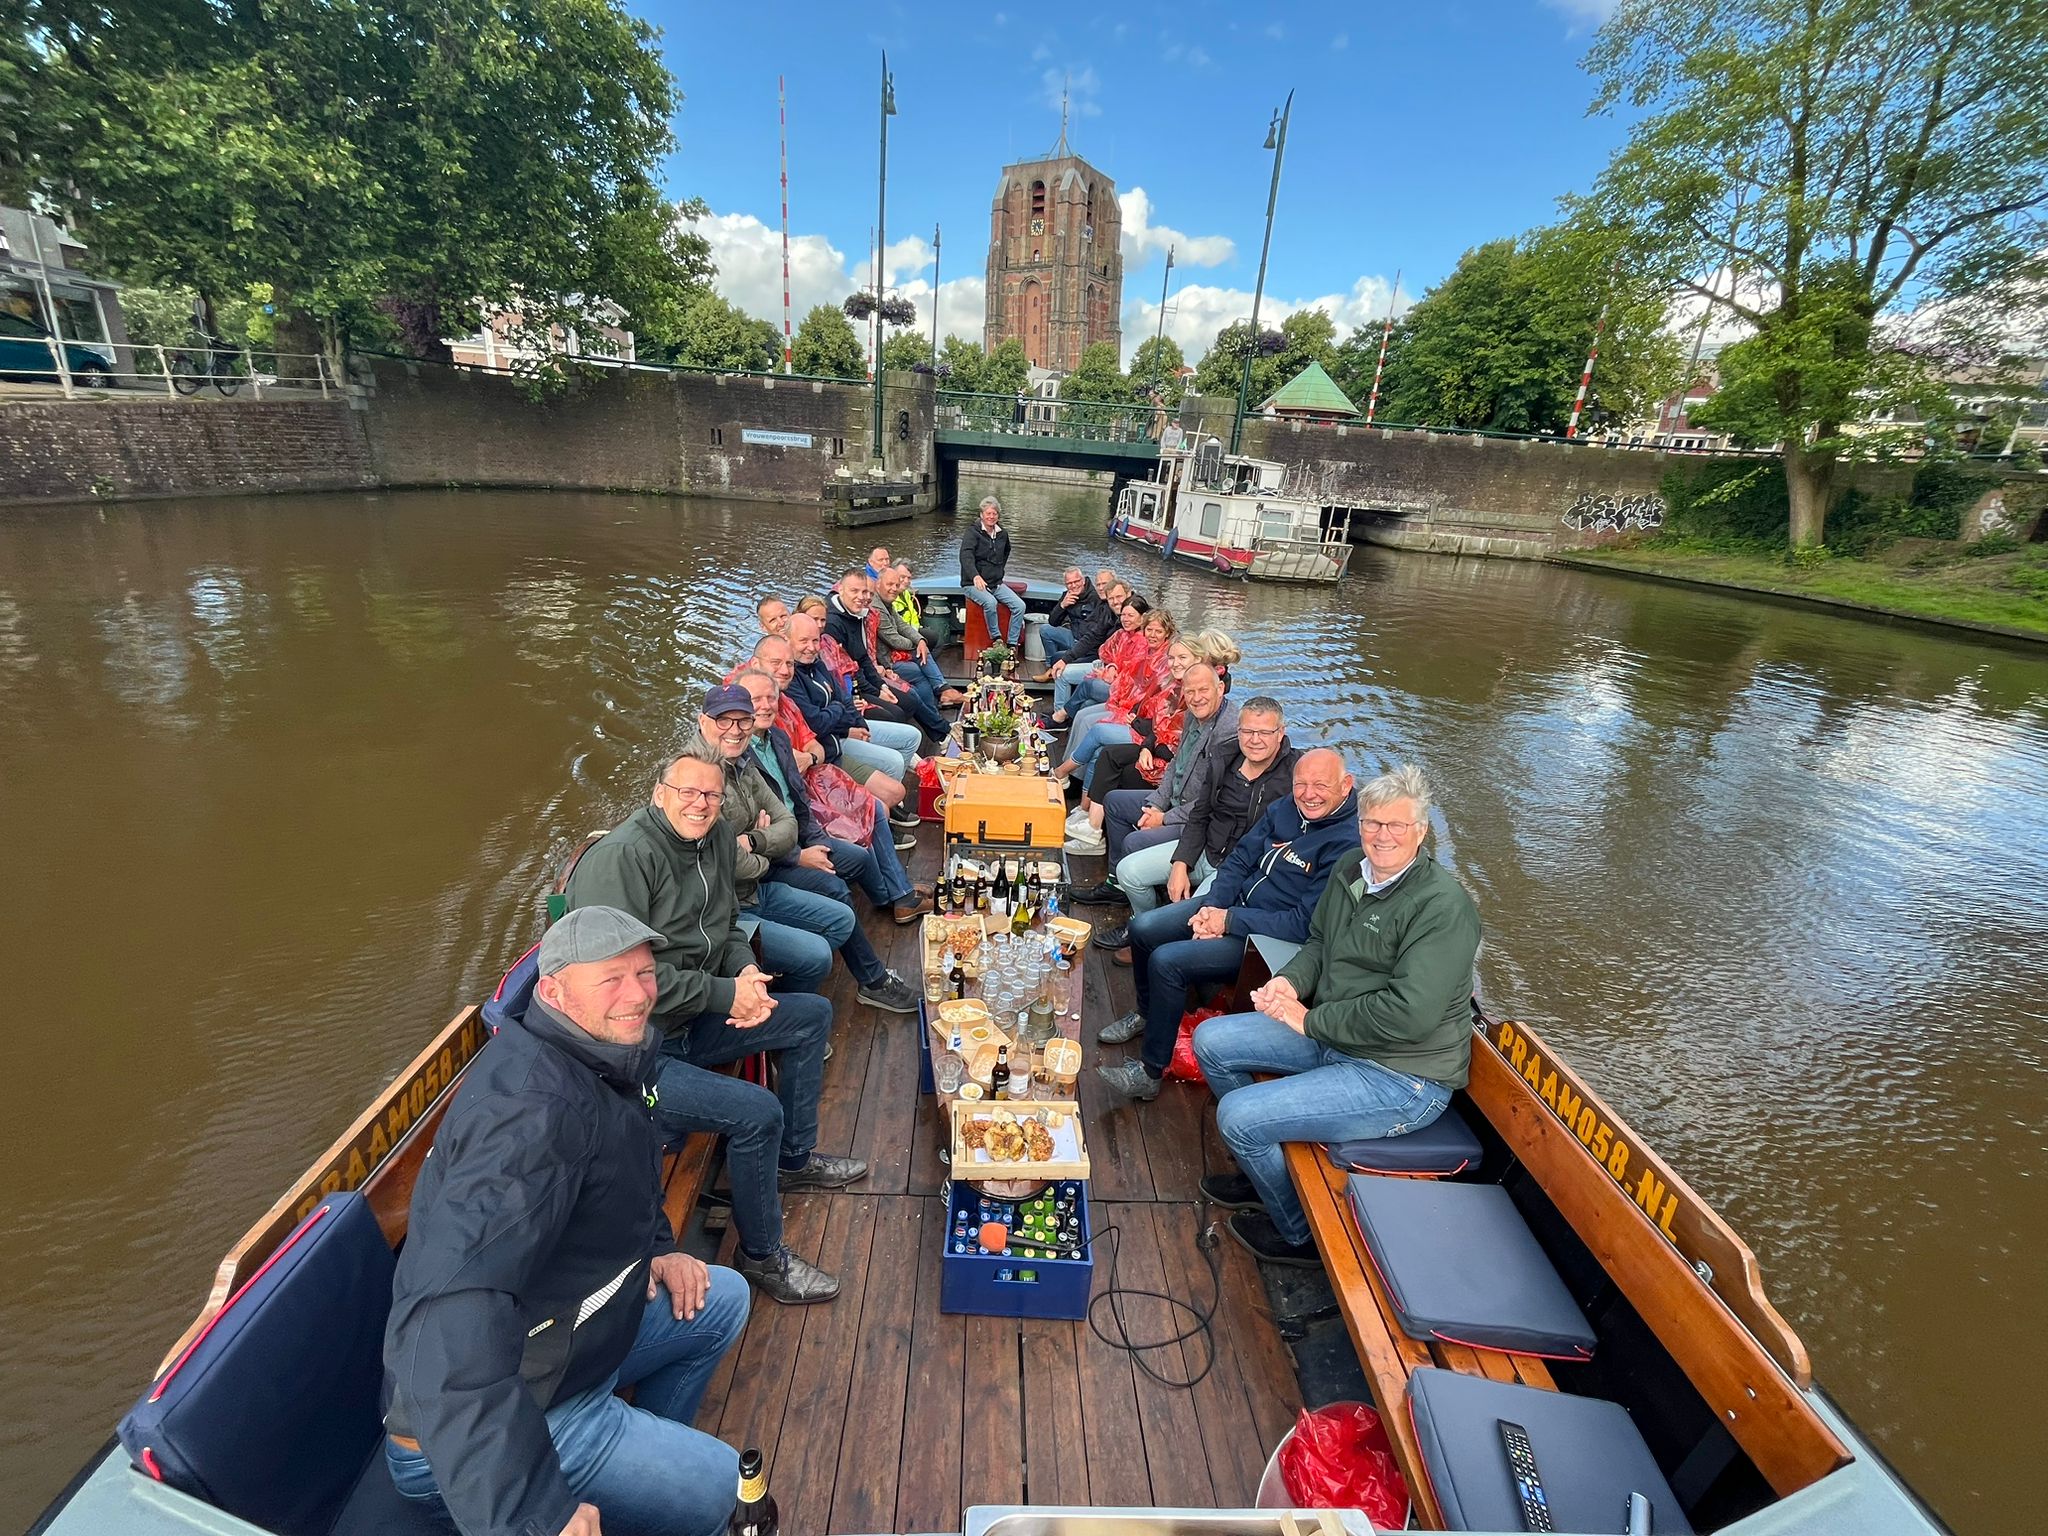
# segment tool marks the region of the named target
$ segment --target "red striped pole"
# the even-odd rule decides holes
[[[791,322],[787,156],[787,128],[786,95],[783,77],[778,76],[778,98],[780,134],[781,234],[785,345],[784,354],[784,373],[793,374],[793,344]]]
[[[1366,425],[1371,425],[1375,417],[1389,342],[1400,275],[1398,268],[1393,287],[1390,292],[1389,311],[1383,330],[1382,343],[1380,349],[1366,417]]]
[[[1576,438],[1579,422],[1597,359],[1600,342],[1611,301],[1612,277],[1618,275],[1618,262],[1616,271],[1611,277],[1609,296],[1604,297],[1596,322],[1591,348],[1582,374],[1565,438],[1570,441]]]

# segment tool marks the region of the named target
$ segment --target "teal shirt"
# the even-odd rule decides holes
[[[755,758],[763,770],[775,783],[780,793],[780,797],[786,805],[794,805],[795,800],[771,743],[764,738],[756,736],[751,744]]]

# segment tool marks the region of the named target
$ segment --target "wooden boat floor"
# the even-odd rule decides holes
[[[917,1089],[916,1021],[857,1006],[844,965],[836,965],[827,989],[839,1012],[821,1100],[820,1149],[868,1159],[871,1175],[847,1191],[798,1195],[785,1202],[790,1246],[840,1276],[841,1295],[822,1306],[787,1308],[757,1297],[746,1331],[711,1385],[697,1422],[735,1447],[760,1446],[785,1530],[858,1533],[957,1531],[968,1505],[1010,1503],[1249,1507],[1267,1458],[1302,1406],[1293,1359],[1275,1329],[1254,1261],[1226,1236],[1216,1249],[1223,1293],[1214,1318],[1215,1366],[1191,1392],[1159,1386],[1083,1323],[946,1315],[939,1310],[940,1260],[945,1234],[939,1116]],[[1091,1160],[1097,1294],[1110,1279],[1105,1227],[1116,1227],[1119,1284],[1207,1303],[1212,1282],[1197,1234],[1219,1212],[1199,1204],[1199,1178],[1232,1166],[1215,1135],[1207,1088],[1170,1082],[1150,1105],[1113,1104],[1091,1069],[1136,1051],[1095,1046],[1094,1029],[1133,1005],[1130,976],[1091,945],[1085,968],[1086,1065],[1079,1094]],[[917,930],[868,913],[862,920],[883,961],[917,984]],[[1159,1338],[1188,1326],[1185,1313],[1133,1297],[1123,1307],[1132,1338]],[[1161,1372],[1184,1379],[1207,1355],[1199,1339],[1147,1356]],[[938,862],[938,831],[928,824],[907,864],[913,878],[929,880]]]

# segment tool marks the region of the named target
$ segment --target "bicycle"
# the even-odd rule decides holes
[[[222,397],[232,397],[239,389],[244,379],[242,355],[220,339],[199,333],[196,344],[179,350],[170,367],[172,387],[181,395],[190,396],[199,392],[210,382]]]

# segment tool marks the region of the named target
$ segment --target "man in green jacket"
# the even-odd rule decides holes
[[[1420,770],[1404,765],[1370,782],[1359,791],[1362,848],[1337,863],[1315,911],[1306,943],[1270,982],[1251,994],[1257,1012],[1213,1018],[1196,1028],[1195,1055],[1217,1096],[1217,1128],[1243,1172],[1203,1179],[1207,1198],[1236,1211],[1228,1228],[1255,1255],[1270,1262],[1315,1267],[1318,1257],[1284,1160],[1287,1141],[1331,1142],[1402,1135],[1430,1124],[1466,1082],[1470,1061],[1473,967],[1482,932],[1475,904],[1458,879],[1420,850],[1428,833],[1432,794]]]

